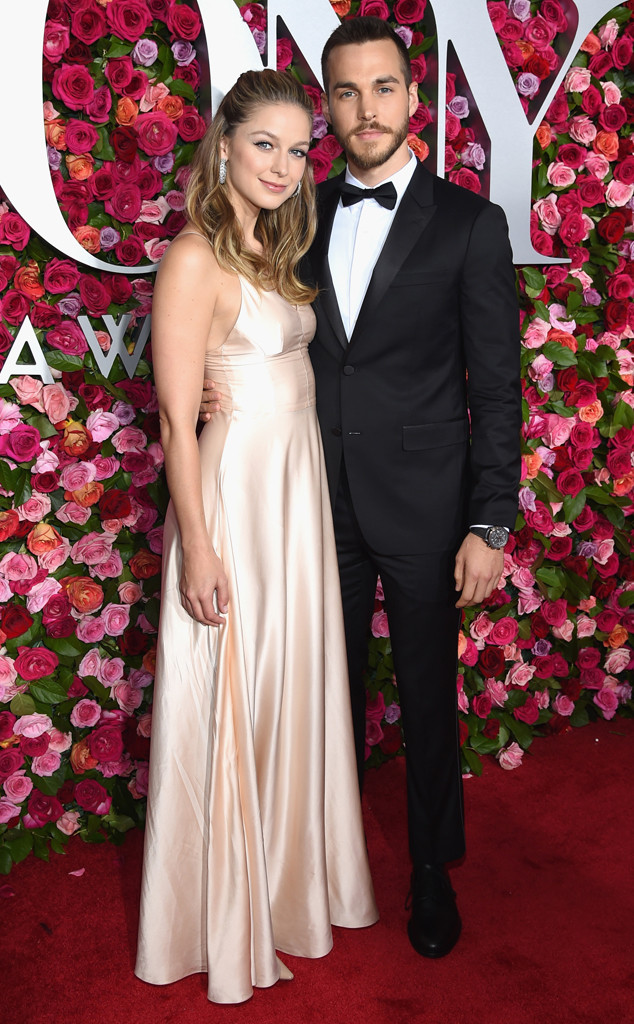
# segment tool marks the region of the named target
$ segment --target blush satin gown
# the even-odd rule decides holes
[[[377,920],[362,824],[352,731],[340,591],[329,498],[315,404],[313,373],[307,349],[316,327],[311,306],[292,306],[276,292],[260,292],[241,278],[242,301],[238,320],[222,347],[206,355],[205,372],[223,394],[221,409],[204,428],[199,439],[204,505],[211,539],[229,578],[229,611],[221,629],[200,625],[184,611],[178,595],[182,548],[172,506],[165,522],[162,599],[153,715],[148,805],[136,974],[147,983],[167,984],[195,972],[208,972],[208,999],[225,1004],[247,1000],[256,986],[269,987],[281,977],[276,950],[303,957],[322,957],[332,948],[331,924],[359,929]]]

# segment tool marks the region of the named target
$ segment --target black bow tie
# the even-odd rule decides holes
[[[342,204],[346,207],[366,199],[374,199],[383,207],[387,209],[393,210],[396,204],[397,195],[395,187],[391,181],[387,181],[376,188],[360,188],[348,182],[343,182],[340,187]]]

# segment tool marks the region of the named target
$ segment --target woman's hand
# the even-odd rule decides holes
[[[206,552],[197,551],[184,555],[180,584],[181,603],[190,616],[203,625],[219,626],[224,624],[228,605],[228,581],[222,563],[211,546]]]

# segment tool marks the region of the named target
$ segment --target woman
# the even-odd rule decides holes
[[[243,74],[225,98],[198,151],[188,188],[188,225],[169,247],[158,275],[153,312],[153,357],[171,502],[165,525],[163,578],[137,975],[159,985],[195,972],[208,971],[208,996],[216,1002],[237,1002],[291,974],[275,953],[322,957],[332,946],[331,924],[360,928],[377,920],[362,829],[354,759],[338,576],[328,497],[307,346],[314,332],[313,290],[300,281],[295,271],[315,232],[314,187],[307,160],[313,112],[303,88],[289,75],[268,70]],[[212,376],[226,396],[196,442],[196,423],[203,375]]]

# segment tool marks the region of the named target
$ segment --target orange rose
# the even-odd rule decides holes
[[[143,656],[142,663],[144,669],[153,676],[155,675],[156,663],[156,649],[154,646]]]
[[[96,768],[99,762],[90,753],[87,737],[72,745],[70,756],[70,762],[74,773],[81,774],[89,770]]]
[[[594,151],[603,155],[610,161],[614,161],[618,157],[619,141],[619,137],[617,133],[602,130],[598,132],[593,144]]]
[[[613,629],[607,638],[606,645],[614,649],[626,646],[628,639],[628,631],[623,625],[619,623]]]
[[[351,5],[351,0],[330,0],[332,6],[335,13],[340,17],[345,17],[349,13]]]
[[[0,511],[0,542],[4,541],[16,533],[19,523],[19,515],[14,509]]]
[[[601,40],[592,32],[590,32],[580,47],[581,51],[594,55],[601,50]]]
[[[181,117],[184,109],[184,104],[181,97],[169,94],[169,95],[161,99],[156,106],[156,109],[163,111],[170,119],[174,121]]]
[[[57,118],[45,123],[45,132],[47,143],[56,149],[61,150],[67,150],[65,135],[66,131],[64,118]]]
[[[582,408],[578,409],[577,414],[580,420],[594,424],[603,417],[604,411],[601,403],[598,399],[589,405]]]
[[[528,59],[534,55],[535,51],[534,46],[530,43],[521,39],[517,40],[515,44],[520,51],[523,57],[525,64]]]
[[[573,352],[577,352],[578,346],[578,342],[574,335],[557,328],[553,328],[548,332],[547,339],[549,341],[554,341],[568,348]]]
[[[161,566],[161,560],[159,556],[146,549],[142,549],[130,559],[129,566],[134,576],[139,579],[146,579],[159,573]]]
[[[63,543],[61,535],[50,525],[40,521],[29,533],[26,540],[26,545],[30,552],[36,556],[40,555],[55,549]]]
[[[458,635],[458,659],[463,654],[467,646],[467,639],[461,629]]]
[[[526,479],[534,479],[538,473],[542,464],[542,460],[540,455],[536,453],[525,454],[524,459],[527,469]]]
[[[550,145],[552,139],[552,130],[550,125],[544,120],[540,125],[536,133],[536,137],[543,151]]]
[[[85,180],[90,177],[93,171],[94,163],[93,157],[89,154],[82,154],[78,155],[70,154],[66,154],[65,161],[71,179],[80,181]]]
[[[104,597],[102,586],[90,577],[76,577],[65,577],[60,581],[67,594],[69,601],[75,609],[83,614],[93,613],[103,603]]]
[[[84,225],[76,228],[73,233],[78,242],[90,253],[95,254],[101,250],[100,238],[100,234],[99,230],[88,225]]]
[[[138,105],[131,97],[121,97],[118,102],[115,113],[116,122],[120,125],[125,126],[132,125],[138,116],[139,110]]]
[[[14,276],[14,287],[32,301],[35,301],[40,298],[45,294],[45,289],[40,280],[38,264],[33,260],[29,260],[26,266],[19,267]]]
[[[415,154],[419,161],[423,162],[429,154],[429,147],[426,142],[422,140],[413,134],[408,134],[407,141],[410,148]]]
[[[614,480],[613,493],[618,496],[624,496],[628,494],[634,486],[634,470],[623,477]]]
[[[66,501],[72,500],[82,507],[86,508],[97,503],[104,493],[104,485],[98,481],[92,481],[71,492],[66,491],[64,495]]]
[[[92,442],[92,438],[89,432],[81,423],[72,420],[68,420],[64,428],[60,446],[68,454],[74,456],[81,456],[87,451]]]

